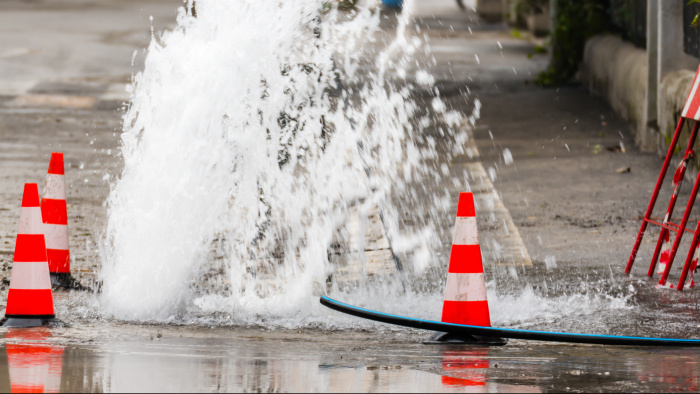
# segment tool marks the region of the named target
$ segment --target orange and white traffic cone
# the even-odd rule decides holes
[[[450,259],[442,313],[442,322],[448,323],[489,327],[491,325],[481,251],[478,239],[478,233],[474,202],[472,193],[460,193],[453,242]],[[439,334],[434,339],[441,342],[474,342],[484,344],[503,345],[505,341],[499,338],[484,338],[480,337],[458,338],[448,334]]]
[[[53,298],[49,273],[42,218],[37,184],[25,184],[14,256],[12,271],[5,315],[1,325],[8,327],[35,327],[57,322],[55,318]]]
[[[45,234],[49,269],[52,285],[71,288],[76,287],[76,282],[71,276],[67,209],[63,154],[54,152],[49,165],[43,197],[41,201],[41,208]]]
[[[16,393],[60,393],[63,361],[63,348],[45,341],[52,335],[47,327],[34,330],[10,329],[5,334],[6,344],[7,362],[9,369],[11,392]]]

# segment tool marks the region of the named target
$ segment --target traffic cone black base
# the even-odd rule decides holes
[[[53,328],[62,327],[67,327],[68,325],[60,320],[55,318],[38,318],[34,317],[28,318],[10,317],[6,317],[0,320],[0,326],[10,328],[21,328],[44,327],[49,327]]]
[[[488,337],[473,335],[461,335],[442,332],[444,333],[437,333],[423,344],[436,344],[441,345],[458,344],[482,346],[502,346],[507,344],[507,339],[495,337]]]

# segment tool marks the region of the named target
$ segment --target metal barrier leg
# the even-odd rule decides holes
[[[667,280],[676,254],[684,232],[696,198],[700,189],[700,176],[697,177],[682,220],[671,250],[668,263],[659,282],[660,285],[665,285]]]
[[[682,160],[674,176],[673,182],[674,188],[672,196],[668,206],[666,216],[664,217],[663,224],[666,225],[670,222],[672,217],[680,190],[689,161],[694,157],[693,147],[697,136],[698,128],[700,126],[700,122],[695,122],[690,136],[688,145],[685,152]],[[647,276],[652,277],[654,273],[661,249],[664,242],[669,242],[666,239],[667,235],[670,231],[666,228],[662,228],[650,265]]]
[[[639,231],[633,248],[625,270],[625,274],[629,274],[633,265],[645,232],[659,193],[661,187],[666,174],[683,126],[686,118],[681,117],[676,129],[658,179]]]
[[[683,268],[677,287],[678,291],[682,291],[685,285],[689,270],[691,269],[691,266],[695,257],[696,249],[698,248],[698,244],[700,244],[700,221],[699,219],[695,232],[688,255]]]

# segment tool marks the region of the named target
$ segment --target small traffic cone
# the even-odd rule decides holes
[[[11,329],[5,333],[6,344],[7,362],[9,369],[11,392],[16,393],[60,393],[63,361],[63,348],[52,344],[46,341],[51,335],[50,328],[39,328],[35,330]]]
[[[69,239],[64,164],[63,154],[54,152],[49,165],[43,197],[41,201],[41,209],[44,227],[50,276],[52,285],[60,287],[75,288],[79,286],[70,273],[70,262]]]
[[[0,324],[7,327],[35,327],[50,324],[61,323],[55,319],[53,297],[50,280],[41,211],[37,184],[25,184],[16,243],[5,317]]]
[[[482,258],[478,237],[477,224],[473,197],[472,193],[460,193],[453,242],[450,259],[441,321],[447,323],[491,327]],[[459,337],[449,334],[438,334],[433,340],[440,342],[474,343],[496,345],[502,345],[507,342],[500,338],[489,338],[473,336],[465,337]]]
[[[670,256],[670,252],[671,246],[669,232],[666,232],[664,236],[663,242],[661,250],[659,257],[659,263],[657,269],[657,274],[663,274],[665,270]]]
[[[670,241],[670,235],[668,231],[666,231],[663,240],[661,251],[659,257],[659,263],[657,269],[657,274],[662,275],[664,273],[670,257],[671,242]],[[663,285],[658,284],[654,287],[658,289],[663,288],[670,289],[674,289],[675,287],[669,280]]]

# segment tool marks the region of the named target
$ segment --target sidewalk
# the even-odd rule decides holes
[[[484,167],[495,170],[495,186],[511,215],[535,264],[578,265],[610,267],[613,273],[622,274],[662,163],[656,155],[640,152],[635,146],[629,131],[631,126],[616,115],[603,99],[592,95],[582,86],[543,88],[532,82],[538,73],[547,66],[547,56],[533,54],[535,45],[524,38],[514,38],[510,28],[503,25],[482,23],[472,11],[443,16],[442,25],[430,22],[431,47],[439,56],[438,75],[449,62],[454,78],[452,83],[466,85],[471,93],[469,100],[479,99],[483,107],[473,133]],[[664,189],[657,204],[656,216],[663,216],[670,193],[670,189]],[[635,273],[651,259],[651,251],[643,247]],[[681,197],[675,213],[680,214],[687,200]],[[650,231],[645,239],[645,245],[656,241]],[[464,166],[465,157],[451,164],[456,167]],[[503,158],[512,155],[512,165]],[[630,172],[616,173],[627,167]],[[624,153],[620,152],[619,145],[624,145]],[[463,98],[452,98],[454,104]],[[686,183],[686,196],[691,187]],[[677,261],[674,270],[683,264]]]
[[[602,98],[591,95],[583,85],[544,89],[530,82],[547,64],[547,57],[529,56],[535,45],[527,40],[514,38],[504,25],[482,24],[472,12],[425,17],[423,21],[430,24],[431,45],[439,51],[437,71],[446,70],[451,63],[454,76],[438,78],[441,91],[456,92],[463,87],[470,88],[467,97],[454,93],[443,97],[447,105],[459,108],[468,115],[476,98],[483,106],[472,133],[479,157],[460,156],[450,161],[450,175],[461,176],[465,170],[471,174],[470,185],[472,191],[480,191],[490,183],[507,211],[501,218],[494,218],[489,205],[477,207],[479,234],[487,278],[494,293],[505,296],[490,299],[493,317],[510,319],[523,313],[525,328],[534,326],[549,331],[582,332],[603,332],[622,335],[689,337],[696,335],[698,290],[681,292],[654,289],[659,277],[647,282],[646,275],[659,231],[650,226],[639,252],[631,277],[625,277],[624,270],[663,161],[654,154],[640,152],[633,142],[630,131],[631,125],[622,120]],[[671,182],[677,163],[673,162],[652,217],[663,217],[671,195]],[[526,264],[514,242],[504,242],[510,224],[502,217],[511,218],[532,264]],[[675,284],[679,277],[691,239],[686,233],[669,278]],[[675,221],[679,222],[693,185],[686,181],[676,207]],[[440,239],[451,239],[452,214],[456,211],[456,196],[452,201],[451,214],[441,224],[444,230]],[[463,189],[442,184],[427,193],[456,195]],[[472,172],[475,164],[482,165],[491,179],[484,182]],[[688,223],[693,229],[700,215],[697,210]],[[441,256],[450,255],[449,243],[441,249]],[[428,274],[438,276],[445,273],[432,270]],[[448,4],[442,0],[433,4]]]

